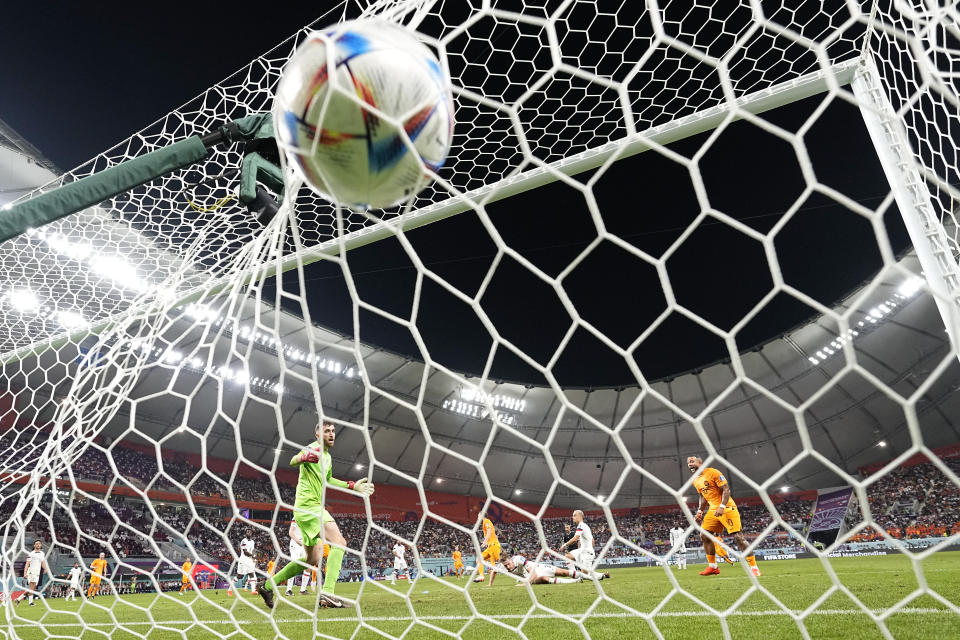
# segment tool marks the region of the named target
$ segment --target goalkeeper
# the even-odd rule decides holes
[[[349,482],[333,478],[330,450],[334,445],[336,436],[335,424],[324,422],[317,426],[317,440],[290,460],[291,466],[300,467],[294,509],[294,516],[301,533],[305,556],[299,559],[295,558],[257,590],[269,608],[274,607],[275,588],[304,570],[318,566],[322,559],[324,541],[331,545],[327,561],[325,578],[319,595],[321,606],[339,608],[344,606],[343,602],[334,596],[336,584],[340,571],[346,543],[334,519],[322,506],[324,483],[352,490],[367,496],[374,494],[374,485],[365,478]]]

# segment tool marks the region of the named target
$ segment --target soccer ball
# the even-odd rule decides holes
[[[449,151],[453,128],[453,112],[449,81],[433,53],[402,28],[380,20],[364,20],[343,23],[331,29],[311,34],[290,59],[279,81],[274,107],[277,140],[290,162],[312,188],[325,198],[356,209],[385,208],[399,204],[422,190],[429,181],[423,169],[437,170],[443,165]]]

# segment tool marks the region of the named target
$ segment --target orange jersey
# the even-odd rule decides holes
[[[91,564],[91,570],[94,575],[98,577],[102,577],[106,571],[107,563],[105,559],[96,558]]]
[[[454,551],[452,555],[453,560],[457,563],[460,563],[462,560],[462,555],[460,551]]]
[[[270,560],[268,563],[267,568],[267,575],[272,577],[273,573],[275,564],[274,560]]]
[[[183,563],[182,568],[182,572],[185,574],[189,575],[192,567],[192,563],[188,560]]]
[[[482,528],[484,535],[484,541],[487,546],[499,545],[499,543],[494,526],[490,519],[484,518],[482,522]]]
[[[703,468],[694,481],[694,486],[698,492],[708,503],[711,507],[716,507],[720,505],[724,486],[727,486],[727,482],[724,476],[717,470],[713,468]],[[735,507],[735,504],[731,496],[724,507]]]

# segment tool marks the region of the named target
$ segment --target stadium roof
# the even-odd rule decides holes
[[[294,446],[310,440],[320,403],[325,415],[366,429],[348,429],[340,435],[335,456],[338,465],[378,463],[375,481],[403,484],[420,475],[433,488],[482,495],[484,476],[497,496],[534,501],[557,489],[553,505],[580,505],[584,496],[614,496],[616,506],[664,503],[666,487],[678,488],[690,477],[682,461],[688,454],[705,454],[701,436],[709,438],[724,458],[758,483],[774,477],[771,488],[806,489],[840,484],[825,460],[847,472],[905,449],[910,442],[904,409],[884,392],[883,385],[907,398],[921,388],[916,404],[925,445],[934,446],[960,440],[955,421],[960,376],[932,299],[909,278],[921,271],[911,253],[876,278],[837,217],[810,225],[818,235],[836,234],[870,283],[843,297],[819,298],[850,317],[849,330],[841,332],[829,317],[817,317],[741,355],[745,383],[735,384],[737,363],[700,358],[696,369],[651,383],[645,393],[635,385],[562,387],[489,381],[479,391],[468,384],[480,379],[426,365],[419,359],[354,341],[340,332],[307,324],[297,315],[243,295],[216,300],[217,308],[191,303],[158,319],[150,308],[102,341],[89,337],[76,349],[46,349],[91,324],[107,323],[146,292],[163,301],[171,277],[178,292],[221,275],[259,229],[238,207],[197,222],[178,177],[101,208],[95,208],[3,245],[2,307],[4,373],[12,388],[25,390],[17,399],[24,419],[49,420],[52,398],[82,402],[92,427],[113,439],[146,438],[170,448],[244,460],[268,469],[284,461]],[[217,102],[243,93],[217,87],[72,174],[78,176],[219,123],[238,104]],[[761,172],[777,164],[758,146],[764,137],[783,147],[782,141],[755,131],[749,145],[767,160],[752,169],[748,188],[715,192],[735,196],[739,207],[752,192],[783,191],[787,207],[798,197],[779,173],[765,181]],[[647,207],[681,230],[690,220],[678,218],[680,194],[673,181],[645,170]],[[13,143],[0,150],[21,157],[0,185],[25,185],[46,163]],[[181,260],[200,231],[205,239],[222,238],[222,246],[203,247],[209,272]],[[798,262],[817,281],[835,285],[848,273],[822,266],[827,257]],[[712,311],[760,278],[748,276],[718,293]],[[707,262],[670,276],[707,278],[723,265]],[[182,178],[194,185],[222,177],[221,165]],[[510,430],[493,430],[485,412],[488,399]],[[669,362],[673,353],[697,350],[670,340],[657,357]],[[830,127],[824,132],[833,162],[845,162]],[[779,212],[768,203],[743,205],[740,215]],[[801,459],[800,425],[809,431],[813,453]],[[845,348],[852,348],[863,370],[843,369]],[[834,166],[822,174],[847,179],[854,169]],[[607,270],[606,292],[627,286]],[[876,196],[876,167],[861,181]],[[114,379],[116,362],[140,375]],[[440,234],[431,245],[456,247],[451,235]],[[627,468],[626,457],[650,473],[646,478]],[[735,491],[754,493],[741,478],[734,478]],[[621,218],[644,222],[652,218],[630,211]],[[566,486],[552,487],[550,463]],[[726,142],[735,152],[744,139],[735,136]],[[362,370],[370,384],[369,400],[360,381]],[[809,117],[809,107],[793,115],[799,123]],[[254,63],[243,73],[270,73]],[[863,185],[840,184],[847,196]],[[482,37],[500,38],[501,24]],[[245,86],[266,80],[242,75]],[[805,407],[801,415],[792,414],[784,405]],[[668,185],[656,199],[651,193],[659,183]],[[546,252],[572,259],[549,245]],[[787,75],[818,67],[816,61]],[[474,465],[487,451],[480,474]],[[561,205],[570,192],[555,192]],[[713,94],[705,104],[723,101]],[[520,316],[506,303],[507,315]],[[717,164],[731,164],[719,153]]]

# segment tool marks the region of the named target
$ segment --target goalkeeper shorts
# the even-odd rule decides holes
[[[317,545],[320,541],[323,527],[327,522],[335,522],[334,518],[324,509],[318,507],[307,510],[295,506],[294,513],[296,523],[300,530],[304,548]]]

